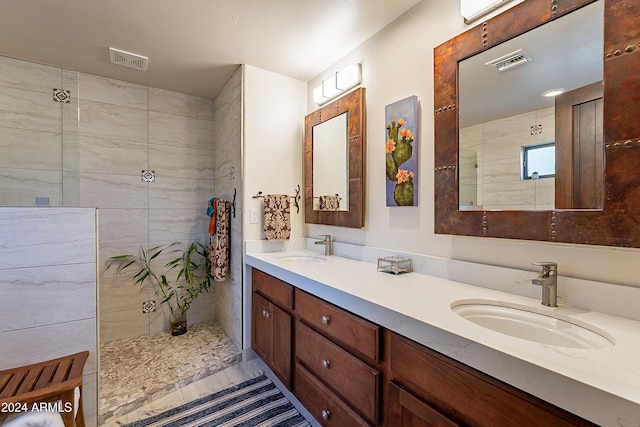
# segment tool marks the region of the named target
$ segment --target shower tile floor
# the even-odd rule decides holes
[[[241,361],[241,355],[239,350],[224,333],[218,323],[203,323],[190,326],[188,333],[174,338],[166,331],[128,339],[116,340],[100,346],[100,392],[98,424],[119,425],[123,422],[114,424],[114,419],[122,419],[123,415],[170,394],[190,384],[221,371]]]

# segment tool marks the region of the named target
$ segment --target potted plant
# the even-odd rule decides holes
[[[135,284],[145,287],[151,285],[156,295],[160,300],[160,304],[166,304],[170,311],[170,326],[171,334],[175,336],[184,334],[187,330],[187,322],[186,315],[191,303],[213,286],[213,277],[210,273],[211,267],[208,248],[204,245],[196,241],[186,245],[180,242],[175,242],[168,245],[154,247],[145,251],[141,246],[139,255],[133,255],[129,254],[114,256],[107,260],[105,271],[112,267],[116,268],[116,274],[130,274]],[[158,273],[152,261],[164,253],[176,256],[164,265],[164,273]]]

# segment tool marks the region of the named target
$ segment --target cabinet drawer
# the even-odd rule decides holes
[[[277,305],[284,309],[289,310],[293,310],[293,287],[290,285],[274,277],[254,268],[252,271],[252,282],[253,290],[258,292]]]
[[[375,424],[378,422],[379,408],[380,372],[365,363],[342,348],[316,332],[299,320],[296,324],[296,356],[303,365],[358,411],[367,419]]]
[[[322,425],[328,427],[363,427],[371,425],[362,419],[325,386],[319,381],[312,374],[299,364],[297,364],[295,374],[295,384],[294,393],[298,399],[303,405],[316,419]]]
[[[297,315],[314,328],[351,351],[375,363],[380,362],[380,327],[329,303],[297,289],[295,294]]]

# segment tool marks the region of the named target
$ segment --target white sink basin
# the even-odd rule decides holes
[[[278,258],[283,261],[299,263],[318,263],[326,261],[326,258],[320,256],[304,255],[291,255]]]
[[[616,344],[614,338],[604,331],[594,326],[559,313],[548,310],[491,300],[461,300],[453,303],[450,308],[457,314],[465,319],[490,330],[530,341],[561,347],[583,349],[601,349],[611,347]]]

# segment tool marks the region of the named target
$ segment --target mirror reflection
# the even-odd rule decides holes
[[[347,116],[346,112],[313,127],[313,210],[337,210],[344,211],[348,210],[348,159]]]
[[[599,1],[469,58],[459,62],[459,204],[461,210],[542,210],[602,207],[603,158],[602,151],[603,1]],[[544,96],[557,88],[563,93]]]

